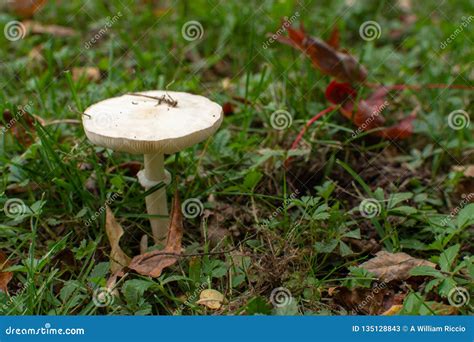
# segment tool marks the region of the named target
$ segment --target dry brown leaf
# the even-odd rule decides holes
[[[336,289],[337,291],[338,287],[329,287],[327,290],[329,296],[333,296],[333,295]]]
[[[76,67],[72,68],[72,78],[74,81],[78,81],[84,78],[88,81],[93,82],[98,82],[101,78],[100,70],[96,67]]]
[[[437,315],[442,315],[446,316],[449,315],[454,315],[458,314],[460,308],[453,305],[449,305],[441,303],[435,302],[429,302],[427,303],[433,312]]]
[[[458,172],[462,172],[465,177],[474,177],[474,165],[468,165],[466,166],[455,166],[454,165],[453,170]]]
[[[409,278],[411,269],[418,266],[427,266],[435,268],[437,266],[433,263],[425,260],[415,258],[405,253],[390,253],[386,251],[379,251],[374,258],[373,258],[358,266],[364,269],[375,274],[379,279],[385,282],[388,282],[396,280],[404,280]]]
[[[46,2],[46,0],[9,0],[7,2],[9,9],[13,11],[16,14],[25,17],[30,17],[42,7]]]
[[[382,313],[382,315],[387,316],[391,316],[396,315],[400,312],[403,307],[403,305],[399,304],[394,304],[396,305],[392,305],[389,309]]]
[[[389,289],[384,282],[372,288],[354,288],[350,289],[345,287],[340,287],[333,291],[333,295],[336,301],[355,314],[361,314],[378,315],[384,312],[394,304],[397,299],[394,295],[393,290]]]
[[[52,35],[56,37],[68,37],[76,35],[78,33],[74,29],[67,27],[56,25],[45,25],[35,21],[29,20],[23,22],[23,26],[24,25],[27,32],[34,34],[48,34]]]
[[[31,65],[40,65],[44,63],[45,63],[45,59],[43,55],[44,46],[41,44],[32,48],[28,54],[28,59],[31,63]]]
[[[157,250],[139,255],[133,258],[129,266],[130,269],[134,270],[140,274],[153,277],[157,277],[160,276],[164,268],[168,267],[176,263],[179,254],[181,254],[181,245],[183,233],[183,226],[180,201],[179,199],[178,192],[176,192],[174,197],[170,223],[166,245],[163,250]]]
[[[8,291],[8,284],[11,280],[13,278],[13,274],[12,272],[8,272],[2,271],[7,268],[11,265],[7,258],[6,254],[0,251],[0,291],[7,293]]]
[[[35,141],[36,137],[35,121],[37,117],[29,113],[25,110],[26,106],[20,108],[17,112],[12,114],[9,110],[5,110],[3,114],[3,120],[7,123],[5,127],[7,131],[11,132],[13,136],[20,145],[27,147],[31,145]],[[24,121],[21,124],[20,121]]]
[[[122,226],[117,222],[110,208],[105,204],[106,210],[106,231],[111,247],[110,259],[111,265],[110,263],[111,272],[115,273],[125,267],[130,263],[130,259],[123,251],[120,247],[119,242],[121,237],[124,233]]]
[[[207,290],[203,290],[200,294],[200,299],[195,303],[202,305],[203,305],[213,310],[217,310],[221,308],[224,301],[224,295],[218,291],[217,290],[209,289],[205,289]]]

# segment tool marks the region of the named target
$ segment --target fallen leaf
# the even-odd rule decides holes
[[[474,177],[474,165],[468,165],[466,166],[455,166],[454,165],[453,170],[457,172],[462,172],[465,177]]]
[[[56,25],[45,25],[35,21],[29,20],[23,22],[26,32],[34,34],[48,34],[57,37],[68,37],[76,35],[78,33],[74,29],[67,27]]]
[[[396,124],[386,127],[385,125],[386,121],[382,113],[388,105],[387,97],[391,88],[382,86],[378,87],[374,92],[365,99],[357,99],[357,91],[348,83],[340,83],[333,80],[327,88],[325,94],[326,98],[332,103],[340,105],[339,110],[343,115],[354,123],[358,127],[361,132],[377,129],[373,134],[384,138],[393,139],[403,139],[412,135],[413,129],[413,122],[416,117],[416,113],[417,109],[413,110],[410,114]]]
[[[395,315],[399,313],[403,307],[404,306],[400,304],[397,304],[393,305],[387,310],[380,315],[387,316],[391,316]]]
[[[375,257],[358,266],[376,275],[381,280],[388,283],[388,282],[396,280],[404,280],[409,278],[411,269],[418,266],[427,266],[435,268],[437,266],[433,263],[425,260],[415,258],[405,253],[390,253],[386,251],[379,251]]]
[[[173,202],[173,206],[166,245],[163,250],[157,250],[139,255],[133,258],[129,266],[130,269],[134,270],[140,274],[153,277],[159,277],[164,269],[176,263],[181,253],[181,247],[183,232],[183,226],[181,208],[178,192],[176,191]]]
[[[97,82],[101,79],[101,75],[100,70],[96,67],[76,67],[72,68],[72,78],[74,81],[78,81],[84,79],[91,82]]]
[[[3,114],[3,119],[5,123],[4,127],[7,132],[11,132],[13,136],[19,144],[25,147],[29,146],[33,143],[36,138],[36,131],[34,125],[35,125],[36,117],[27,112],[24,108],[20,106],[17,112],[13,115],[9,110],[5,110]]]
[[[144,234],[141,239],[140,242],[140,254],[145,254],[148,248],[148,235]]]
[[[460,308],[453,305],[449,305],[441,303],[435,302],[425,302],[431,309],[436,315],[441,315],[445,316],[450,315],[454,315],[458,314]]]
[[[38,66],[46,62],[42,52],[43,52],[44,48],[45,47],[41,44],[32,48],[28,54],[28,59],[30,63],[31,66]]]
[[[333,295],[335,291],[338,287],[329,287],[327,291],[329,296],[333,296]]]
[[[11,280],[13,278],[13,274],[12,272],[8,272],[2,271],[7,268],[11,265],[7,258],[6,254],[0,251],[0,291],[7,293],[8,291],[8,284]]]
[[[111,272],[115,273],[127,266],[130,262],[130,258],[124,253],[119,244],[120,239],[124,233],[122,226],[117,222],[111,210],[108,205],[105,205],[106,209],[106,231],[111,247],[110,259],[111,265],[110,263]]]
[[[305,33],[302,23],[299,30],[293,28],[286,22],[284,24],[288,32],[288,37],[279,36],[277,40],[282,43],[289,45],[302,51],[311,59],[313,66],[323,73],[336,78],[341,81],[346,82],[364,82],[367,77],[367,70],[357,61],[355,57],[344,51],[338,49],[334,47],[339,44],[339,32],[335,28],[329,40],[329,44],[320,39],[312,37]]]
[[[217,290],[209,289],[204,289],[200,294],[200,299],[195,303],[208,307],[208,308],[213,310],[217,310],[221,308],[224,301],[224,295],[218,291]]]
[[[223,108],[223,112],[225,116],[226,116],[234,114],[234,110],[233,106],[231,102],[225,102],[222,107]]]
[[[334,298],[343,306],[349,310],[354,314],[360,315],[361,314],[378,315],[385,311],[392,306],[395,299],[396,299],[392,290],[387,287],[385,283],[382,283],[372,288],[354,288],[350,289],[345,287],[338,287],[333,293]]]
[[[16,14],[25,17],[30,17],[40,9],[43,7],[46,2],[46,0],[9,0],[8,2],[7,0],[8,7]]]
[[[329,45],[335,49],[339,49],[340,41],[340,34],[339,29],[335,26],[332,31],[330,36],[328,40],[326,41],[328,45]]]

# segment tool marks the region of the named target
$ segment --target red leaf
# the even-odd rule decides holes
[[[388,104],[386,98],[390,89],[386,87],[379,87],[366,99],[361,99],[356,103],[357,94],[356,90],[346,83],[339,83],[333,80],[327,88],[325,95],[330,102],[341,105],[340,111],[343,115],[354,123],[361,131],[365,131],[382,128],[372,133],[383,138],[394,139],[403,139],[411,136],[413,129],[413,122],[416,116],[415,110],[409,116],[392,126],[388,127],[384,127],[386,121],[382,114]]]
[[[340,39],[340,34],[339,29],[335,26],[333,29],[329,38],[327,41],[328,45],[336,49],[339,49]]]
[[[287,24],[288,37],[278,37],[277,40],[283,43],[301,50],[310,58],[314,66],[323,73],[336,78],[341,81],[346,82],[364,82],[367,76],[367,71],[353,56],[346,52],[340,51],[333,46],[338,44],[338,35],[337,31],[333,31],[329,44],[320,39],[311,37],[306,34],[302,25],[299,30],[293,28]]]

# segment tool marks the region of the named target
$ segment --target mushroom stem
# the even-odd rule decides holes
[[[154,217],[150,218],[150,222],[151,224],[153,237],[155,244],[162,242],[166,239],[168,230],[169,223],[166,190],[166,186],[162,187],[146,197],[146,205],[148,214],[166,216],[162,218]],[[164,155],[160,152],[155,154],[144,154],[144,175],[149,181],[156,182],[160,182],[162,181],[166,183],[166,176],[164,166]]]

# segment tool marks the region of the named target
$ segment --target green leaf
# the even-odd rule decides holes
[[[428,282],[425,287],[424,292],[427,293],[431,292],[432,289],[440,284],[443,280],[444,279],[436,278]]]
[[[349,246],[345,243],[342,241],[340,241],[339,246],[339,248],[341,256],[345,256],[353,254],[353,252]]]
[[[351,267],[348,267],[352,279],[348,279],[344,281],[344,285],[349,288],[362,287],[369,288],[374,280],[376,280],[376,276],[372,273],[362,268],[354,266],[349,266]]]
[[[324,205],[319,206],[313,213],[311,217],[314,220],[325,220],[329,218],[330,216],[328,212],[327,211],[328,207],[326,204],[322,204]]]
[[[442,253],[441,254],[439,258],[439,264],[442,271],[446,272],[450,272],[453,264],[456,259],[460,249],[460,244],[455,244],[457,245],[452,246],[447,249]]]
[[[417,209],[409,206],[401,206],[394,208],[390,209],[390,213],[397,213],[405,215],[411,215],[417,213],[418,211]]]
[[[136,279],[126,281],[122,287],[122,292],[126,300],[129,305],[134,305],[138,304],[140,298],[142,298],[145,291],[149,289],[154,284],[152,281]]]
[[[339,241],[335,239],[333,239],[326,243],[320,242],[316,242],[314,245],[316,252],[321,253],[331,253],[337,246]]]
[[[431,276],[437,278],[442,278],[444,277],[442,273],[432,267],[428,266],[418,266],[413,268],[410,272],[411,275],[416,276]]]
[[[346,233],[342,235],[344,237],[356,239],[360,239],[361,237],[360,233],[360,229],[359,228],[352,231]]]
[[[96,265],[92,270],[89,276],[88,279],[96,284],[100,284],[103,285],[105,284],[101,284],[101,280],[104,280],[105,283],[105,277],[109,271],[110,266],[109,262],[101,262]]]
[[[374,196],[379,202],[383,202],[385,198],[384,192],[382,188],[377,188],[374,192]]]
[[[268,302],[263,298],[259,296],[251,299],[247,304],[245,308],[245,313],[248,315],[253,315],[257,314],[266,315],[270,315],[272,311],[272,309]]]
[[[449,295],[452,289],[456,287],[457,285],[455,281],[451,278],[445,278],[440,284],[438,288],[439,290],[439,294],[443,297],[447,298]]]
[[[388,205],[388,209],[392,209],[393,208],[398,204],[412,198],[413,197],[413,193],[409,192],[401,192],[403,193],[399,193],[391,194],[389,197],[387,207]]]
[[[250,190],[254,189],[263,176],[259,171],[255,170],[251,170],[246,176],[243,183],[244,188]]]
[[[400,246],[404,249],[424,250],[428,249],[427,248],[427,245],[424,243],[416,239],[402,239],[400,242]]]
[[[462,209],[459,213],[457,217],[457,227],[461,229],[468,225],[474,224],[474,203],[471,203]]]

